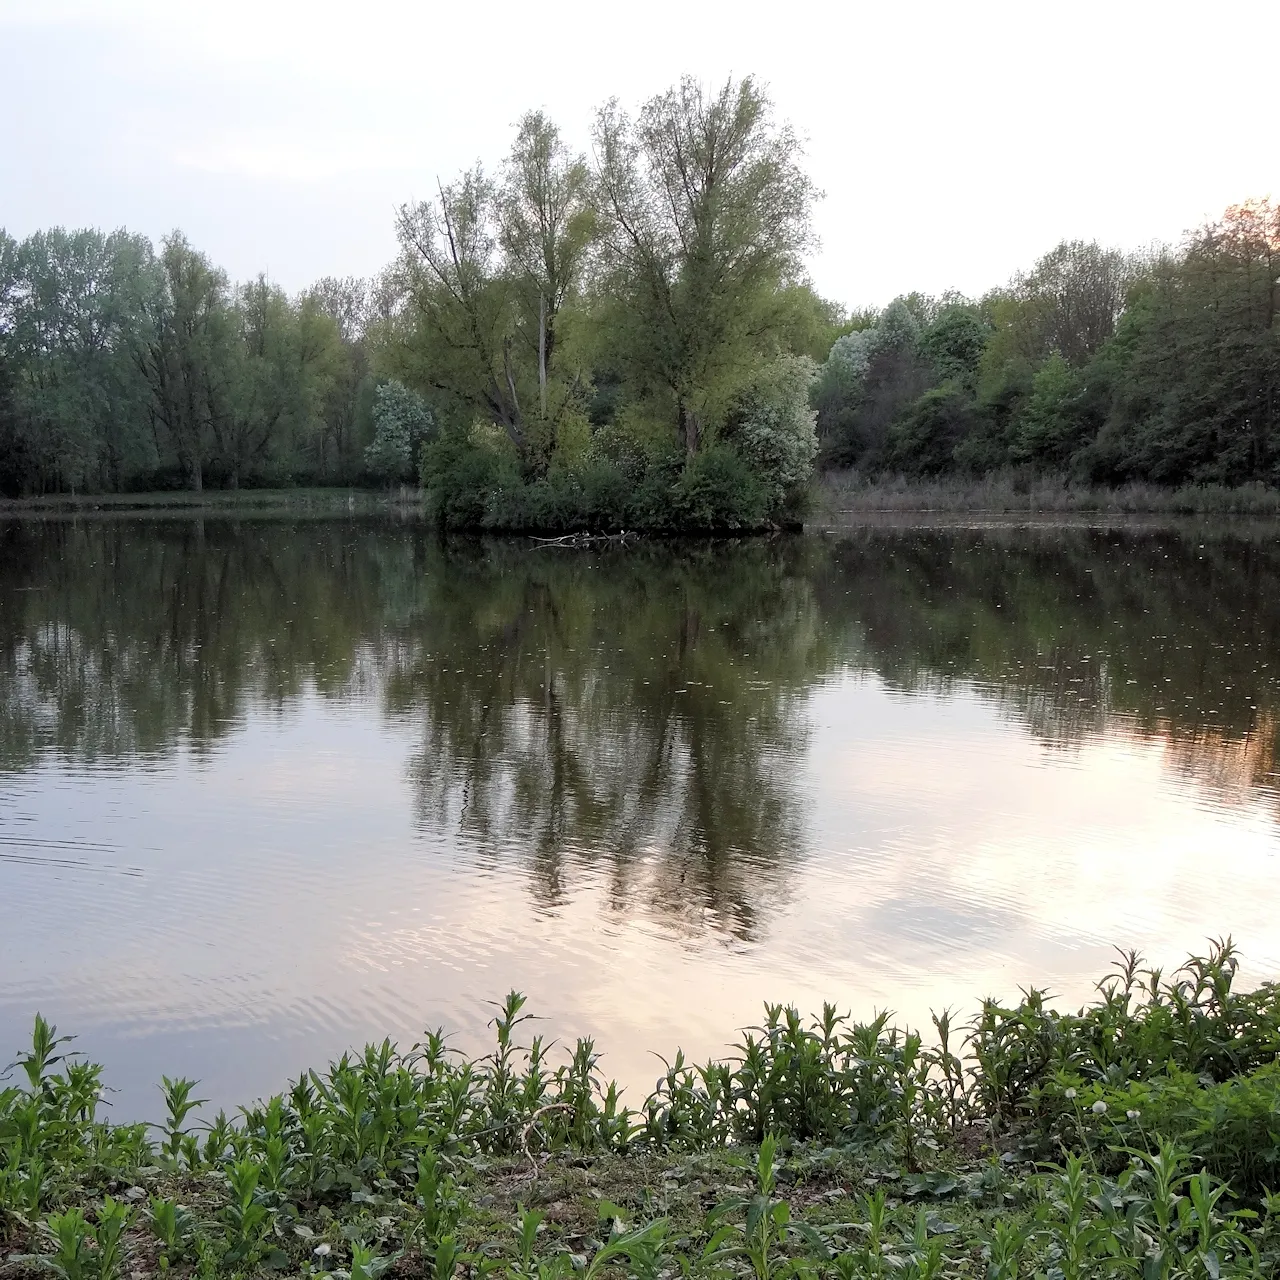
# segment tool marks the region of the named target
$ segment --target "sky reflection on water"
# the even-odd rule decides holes
[[[555,1036],[596,1035],[608,1070],[643,1090],[657,1074],[653,1051],[719,1052],[769,999],[896,1010],[911,1022],[1034,982],[1079,1001],[1121,943],[1169,966],[1211,934],[1234,933],[1252,979],[1280,974],[1276,681],[1280,561],[1274,538],[1088,531],[860,530],[839,538],[561,556],[509,543],[439,545],[427,529],[385,523],[125,522],[0,525],[0,1041],[17,1048],[37,1007],[107,1063],[120,1114],[151,1115],[159,1073],[199,1075],[217,1102],[242,1102],[353,1042],[445,1024],[468,1049],[482,1044],[489,1001],[518,986]]]

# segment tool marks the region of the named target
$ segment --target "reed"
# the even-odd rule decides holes
[[[1084,485],[1063,476],[1004,471],[971,478],[956,476],[932,478],[875,475],[853,471],[827,472],[813,482],[811,500],[812,516],[819,524],[847,517],[879,512],[963,514],[1090,515],[1245,516],[1268,520],[1280,516],[1280,489],[1257,482],[1237,486],[1215,485],[1162,486],[1138,481],[1115,486]]]

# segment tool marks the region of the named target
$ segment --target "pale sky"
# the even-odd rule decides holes
[[[750,72],[768,84],[779,111],[807,140],[809,170],[826,195],[815,216],[821,244],[810,265],[815,286],[844,305],[881,304],[908,290],[982,292],[1066,237],[1095,238],[1126,247],[1171,240],[1233,201],[1280,192],[1275,49],[1280,46],[1280,4],[1274,0],[1042,2],[768,4],[661,0],[626,6],[563,0],[540,4],[304,0],[0,0],[0,224],[18,238],[47,225],[125,226],[156,238],[176,226],[238,279],[264,270],[291,291],[322,275],[374,274],[394,255],[393,210],[479,158],[496,168],[523,110],[542,106],[584,151],[594,108],[613,95],[632,107],[689,72],[711,83]]]

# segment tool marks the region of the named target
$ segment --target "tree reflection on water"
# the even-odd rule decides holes
[[[301,698],[368,699],[416,738],[406,772],[420,826],[461,837],[487,867],[522,867],[537,904],[556,908],[573,890],[575,869],[590,866],[618,908],[642,899],[671,928],[751,939],[765,910],[788,894],[788,869],[805,851],[810,694],[827,680],[871,677],[904,694],[974,692],[1057,751],[1103,734],[1164,742],[1166,763],[1228,803],[1247,803],[1276,781],[1280,550],[1271,534],[1078,529],[859,530],[832,537],[579,551],[538,549],[523,541],[441,541],[425,526],[371,521],[84,520],[0,523],[0,769],[19,774],[53,754],[89,766],[126,763],[137,768],[177,750],[210,753],[253,712],[284,713]]]

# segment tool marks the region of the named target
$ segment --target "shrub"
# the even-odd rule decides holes
[[[1172,1141],[1198,1165],[1234,1185],[1237,1194],[1256,1197],[1266,1186],[1275,1186],[1280,1168],[1280,1064],[1272,1063],[1248,1074],[1217,1083],[1177,1069],[1147,1080],[1133,1080],[1115,1088],[1104,1081],[1090,1084],[1072,1076],[1060,1076],[1052,1090],[1056,1112],[1051,1127],[1063,1145],[1089,1144],[1100,1164],[1123,1168],[1128,1150],[1145,1150],[1162,1141]]]
[[[622,466],[589,456],[578,469],[558,469],[537,480],[522,479],[514,459],[484,443],[451,431],[428,443],[423,452],[421,476],[431,510],[443,527],[511,532],[614,532],[628,529],[655,532],[720,532],[759,529],[767,524],[770,512],[769,492],[737,451],[722,443],[711,446],[681,469],[674,460],[656,459],[634,480]]]
[[[816,364],[806,356],[785,356],[765,368],[738,396],[729,415],[724,435],[743,460],[749,465],[767,496],[768,514],[776,519],[799,509],[818,448],[815,410],[809,406],[809,394],[816,375]]]
[[[501,505],[504,492],[518,487],[520,482],[515,466],[499,453],[475,442],[458,432],[447,432],[429,442],[422,450],[421,477],[432,512],[442,525],[449,528],[478,528],[486,526],[492,505]]]
[[[752,469],[733,447],[718,444],[698,454],[689,461],[672,491],[672,512],[684,528],[701,531],[740,530],[758,529],[765,521],[769,506],[769,493]]]

